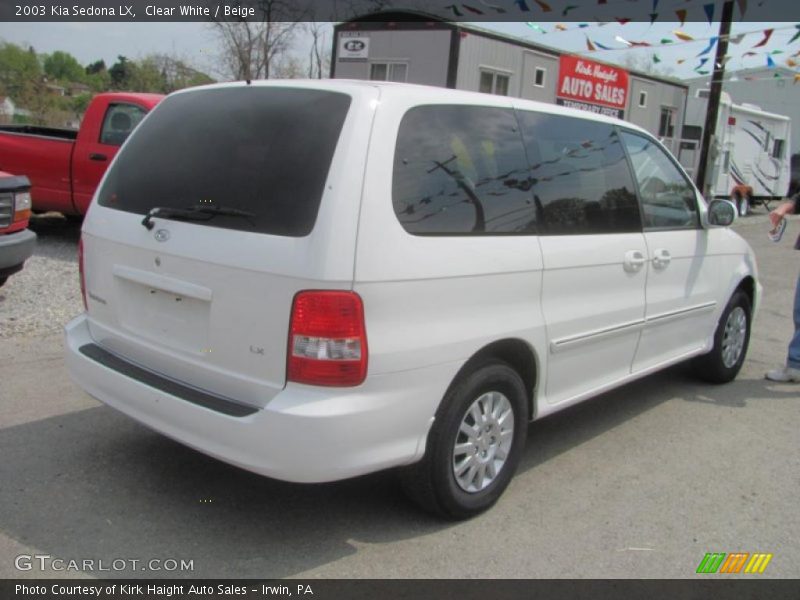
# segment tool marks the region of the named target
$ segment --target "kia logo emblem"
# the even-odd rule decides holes
[[[155,240],[159,242],[163,242],[167,241],[170,237],[170,232],[165,229],[158,229],[154,234]]]
[[[344,43],[344,48],[348,51],[353,52],[357,52],[361,51],[365,49],[366,45],[363,41],[356,40],[352,40]]]

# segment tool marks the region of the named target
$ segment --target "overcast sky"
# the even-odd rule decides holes
[[[206,23],[0,23],[0,39],[23,45],[32,45],[40,54],[61,50],[71,53],[84,65],[102,58],[110,67],[120,54],[134,59],[154,53],[170,53],[185,59],[191,64],[213,75],[220,75],[215,71],[217,46],[212,26]],[[479,26],[569,51],[585,53],[587,36],[593,42],[622,50],[599,51],[584,55],[608,61],[623,63],[626,56],[637,56],[640,64],[653,64],[653,53],[661,60],[656,66],[664,72],[680,78],[697,76],[694,70],[702,59],[696,56],[708,45],[707,38],[718,34],[719,23],[687,22],[682,28],[678,22],[630,22],[624,25],[616,23],[601,25],[594,23],[585,28],[579,28],[577,23],[563,22],[568,31],[557,31],[554,23],[541,23],[544,33],[525,23],[484,23]],[[800,49],[800,39],[787,47],[787,42],[799,29],[792,23],[758,23],[734,22],[733,32],[752,32],[739,43],[728,47],[732,57],[727,66],[729,70],[766,65],[767,53],[778,50],[782,53],[771,55],[776,64],[784,66],[787,58]],[[617,40],[617,35],[628,41],[645,41],[656,44],[664,37],[676,39],[673,33],[677,28],[699,41],[656,48],[625,48],[625,44]],[[753,48],[763,37],[763,29],[776,28],[769,43],[761,48]],[[305,58],[310,40],[302,35],[297,41],[298,55]],[[741,57],[747,51],[757,52],[757,56]],[[713,61],[715,49],[706,55]],[[325,43],[330,44],[330,33]],[[685,59],[681,65],[676,62]]]

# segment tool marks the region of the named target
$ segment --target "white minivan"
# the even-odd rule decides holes
[[[673,157],[648,132],[623,121],[520,99],[412,85],[337,80],[230,83],[172,93],[144,119],[111,164],[83,224],[80,261],[86,312],[66,326],[67,366],[73,378],[92,396],[175,440],[244,469],[291,482],[328,482],[396,466],[411,497],[428,509],[451,518],[466,518],[491,506],[509,483],[524,447],[528,423],[664,367],[693,357],[699,374],[712,382],[730,382],[742,366],[760,290],[753,251],[729,226],[735,213],[728,201],[706,203]]]

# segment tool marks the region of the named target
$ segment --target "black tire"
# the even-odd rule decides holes
[[[78,226],[82,225],[84,219],[84,215],[64,214],[65,219],[70,225],[74,225]]]
[[[469,518],[491,507],[501,495],[513,477],[525,444],[529,414],[526,388],[519,374],[507,364],[498,360],[488,360],[478,364],[469,372],[462,375],[451,385],[440,406],[428,436],[425,457],[419,462],[401,470],[401,482],[407,495],[422,508],[437,515],[454,520]],[[455,443],[466,436],[458,432],[463,420],[468,418],[470,408],[488,392],[500,392],[508,401],[514,421],[508,428],[513,434],[505,461],[483,489],[475,491],[465,491],[458,482],[454,470],[455,456],[462,456],[455,452]],[[489,450],[489,461],[494,465],[495,450]],[[504,402],[496,394],[492,402]],[[476,455],[472,458],[473,462],[483,460]],[[487,440],[495,434],[486,432]],[[488,452],[483,452],[484,459]]]
[[[737,290],[731,298],[721,316],[714,335],[714,347],[710,352],[695,359],[693,364],[696,375],[707,382],[719,384],[730,382],[737,376],[745,359],[749,343],[752,319],[752,311],[749,297],[742,290]],[[745,326],[743,345],[735,362],[726,364],[725,352],[726,342],[726,330],[733,316],[739,308],[744,312]]]

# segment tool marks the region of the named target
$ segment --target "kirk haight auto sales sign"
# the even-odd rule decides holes
[[[557,104],[623,119],[628,92],[628,74],[625,70],[574,56],[561,56],[560,61],[557,94]]]

